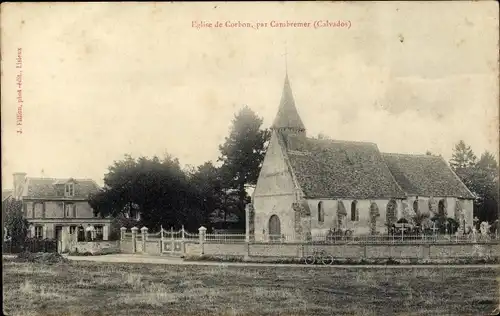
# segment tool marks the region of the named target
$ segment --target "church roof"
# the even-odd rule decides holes
[[[442,157],[429,155],[419,155],[401,154],[383,153],[382,155],[393,175],[398,183],[407,194],[425,196],[443,197],[448,196],[472,199],[474,196],[447,164]]]
[[[350,198],[359,199],[382,198],[404,198],[405,194],[398,185],[390,172],[381,155],[376,144],[362,142],[327,140],[322,140],[306,138],[281,136],[281,142],[286,148],[291,167],[302,190],[307,198]]]
[[[278,112],[272,125],[271,128],[276,129],[287,128],[291,128],[303,131],[305,127],[298,113],[293,96],[293,95],[288,77],[286,74],[283,90]]]

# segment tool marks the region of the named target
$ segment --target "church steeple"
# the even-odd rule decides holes
[[[277,115],[271,127],[271,129],[281,132],[285,132],[295,134],[305,134],[306,129],[300,117],[296,108],[294,99],[290,84],[288,77],[288,74],[286,74],[282,95]]]

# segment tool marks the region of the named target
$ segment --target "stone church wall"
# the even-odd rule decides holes
[[[389,199],[371,200],[356,200],[357,217],[356,215],[352,221],[351,214],[351,205],[354,200],[350,199],[342,199],[346,213],[344,220],[345,228],[353,230],[356,235],[370,234],[370,208],[372,203],[376,204],[379,211],[379,215],[376,220],[376,229],[378,233],[383,233],[387,232],[386,221],[386,209]],[[313,235],[325,235],[330,228],[339,228],[338,207],[339,200],[335,199],[312,199],[307,201],[311,211],[311,231]],[[324,216],[324,222],[322,223],[318,221],[318,204],[321,200],[323,204]],[[398,215],[401,209],[398,206]]]
[[[432,197],[434,203],[433,210],[430,210],[429,203],[430,197],[423,196],[419,196],[418,201],[419,209],[420,213],[429,214],[431,218],[438,214],[438,204],[440,200],[445,200],[445,212],[448,218],[455,218],[455,210],[457,203],[457,198],[453,197]],[[467,225],[472,225],[473,217],[473,200],[463,200],[462,203],[465,214],[465,218]],[[411,196],[407,198],[409,208],[413,210],[413,204],[416,198],[415,196]]]
[[[285,156],[281,148],[275,133],[273,132],[262,166],[254,193],[252,202],[255,212],[254,224],[255,238],[256,241],[263,241],[267,238],[269,226],[269,220],[272,215],[276,215],[279,217],[281,226],[281,233],[291,237],[294,234],[295,220],[294,212],[291,205],[296,201],[296,189],[290,172],[285,161]]]
[[[295,215],[291,205],[296,201],[295,195],[281,195],[279,196],[260,197],[254,199],[255,217],[254,227],[255,229],[255,241],[263,241],[267,238],[269,226],[269,220],[272,215],[277,215],[280,221],[281,227],[281,234],[288,236],[294,236],[295,219]]]
[[[337,259],[377,259],[414,260],[423,262],[431,260],[444,260],[472,258],[500,258],[500,244],[493,243],[459,244],[450,243],[446,244],[420,244],[416,243],[404,244],[363,244],[333,245],[298,243],[253,243],[227,244],[212,242],[205,243],[203,247],[194,243],[186,243],[184,255],[191,256],[217,256],[225,258],[234,257],[246,258],[252,260],[277,259],[290,259],[303,260],[307,256],[316,252],[323,251]]]

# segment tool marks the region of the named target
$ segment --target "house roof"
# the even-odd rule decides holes
[[[442,197],[448,196],[472,199],[474,196],[447,164],[442,157],[430,155],[417,155],[403,154],[383,153],[382,155],[397,182],[407,194],[414,195]]]
[[[293,95],[288,77],[286,74],[283,90],[278,112],[272,125],[271,128],[276,129],[290,128],[299,130],[304,131],[305,127],[298,113],[293,96]]]
[[[391,174],[380,153],[376,144],[363,142],[312,139],[303,137],[285,136],[281,135],[281,143],[285,145],[291,167],[302,190],[307,198],[353,198],[357,199],[406,197],[404,193]]]
[[[30,198],[51,198],[64,197],[64,184],[71,180],[74,184],[74,194],[73,198],[87,199],[90,193],[94,193],[99,190],[99,186],[91,179],[64,179],[42,178],[27,177],[23,196]]]

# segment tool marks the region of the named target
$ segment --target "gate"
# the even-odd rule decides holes
[[[185,232],[184,228],[175,232],[172,227],[171,231],[167,231],[161,228],[161,253],[173,256],[182,256],[184,253],[184,248]]]

